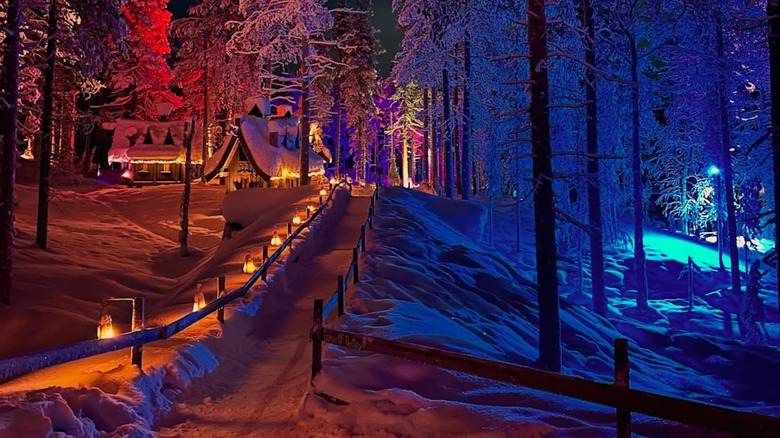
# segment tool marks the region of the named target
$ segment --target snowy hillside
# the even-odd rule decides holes
[[[488,249],[483,238],[487,215],[484,205],[452,201],[400,188],[382,189],[375,229],[370,235],[367,253],[363,256],[365,280],[357,286],[341,326],[349,330],[436,347],[492,359],[533,366],[537,357],[537,313],[530,236],[524,236],[520,254]],[[323,374],[316,382],[317,390],[352,403],[342,408],[312,397],[307,410],[365,434],[378,430],[420,436],[437,433],[469,436],[491,430],[502,436],[604,436],[614,435],[614,410],[377,355],[359,354],[330,347]],[[629,298],[614,300],[625,284],[610,281],[612,306],[608,320],[595,315],[587,309],[587,300],[563,298],[561,305],[564,373],[606,382],[612,382],[613,340],[618,337],[630,338],[631,386],[686,399],[770,413],[780,414],[780,394],[764,382],[777,378],[780,352],[770,347],[745,347],[737,342],[701,332],[711,323],[693,324],[699,332],[686,332],[664,318],[675,319],[666,314],[674,299],[652,302],[658,314],[646,323],[628,317]],[[713,432],[697,430],[640,416],[633,427],[638,436],[719,436]],[[659,266],[677,259],[652,243],[669,240],[649,238],[646,243]],[[623,261],[614,253],[607,263],[620,273]],[[364,420],[353,414],[362,408],[377,414]],[[697,310],[690,319],[709,318],[709,310]],[[651,272],[651,286],[665,276],[669,273]],[[563,286],[563,296],[572,297],[572,286]],[[675,242],[678,253],[688,242]],[[445,416],[457,416],[461,421],[445,421]],[[506,242],[514,242],[514,236],[506,236]]]

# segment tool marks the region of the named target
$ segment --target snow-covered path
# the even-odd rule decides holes
[[[311,326],[313,299],[327,299],[335,290],[337,276],[345,273],[349,263],[370,203],[370,198],[352,197],[349,201],[346,211],[335,232],[323,241],[317,254],[311,259],[302,259],[288,266],[291,282],[284,290],[276,290],[267,295],[241,350],[222,357],[220,366],[211,374],[192,383],[180,399],[181,405],[164,422],[158,436],[167,438],[212,436],[237,437],[333,436],[333,432],[328,432],[321,429],[302,431],[299,427],[297,414],[308,389],[310,370],[310,354],[309,331]]]

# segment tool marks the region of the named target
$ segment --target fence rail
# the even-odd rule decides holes
[[[628,343],[626,339],[615,339],[615,383],[609,384],[508,363],[485,359],[406,342],[401,342],[324,327],[324,322],[338,304],[340,311],[338,316],[343,315],[344,293],[349,276],[354,271],[356,280],[358,258],[354,255],[347,276],[338,278],[338,291],[329,300],[327,306],[323,306],[323,300],[315,300],[311,336],[313,348],[312,367],[312,379],[320,372],[322,367],[322,344],[327,343],[353,349],[387,355],[550,393],[616,408],[617,435],[621,438],[631,436],[631,412],[694,426],[728,432],[741,437],[780,437],[780,418],[748,412],[646,392],[629,387]],[[379,198],[375,191],[369,212],[369,218],[361,230],[361,235],[353,255],[365,249],[365,227],[373,228],[374,200]]]
[[[242,286],[214,300],[201,309],[188,314],[164,326],[143,329],[122,334],[110,339],[97,339],[45,350],[15,357],[0,359],[0,382],[4,382],[20,376],[43,368],[132,347],[138,347],[151,342],[169,338],[208,316],[217,310],[221,317],[225,306],[233,301],[246,295],[259,279],[265,279],[268,271],[273,264],[301,233],[305,229],[316,219],[330,202],[341,184],[334,184],[325,200],[314,213],[289,235],[282,244]],[[137,365],[141,365],[139,357]],[[350,185],[345,180],[343,184]]]

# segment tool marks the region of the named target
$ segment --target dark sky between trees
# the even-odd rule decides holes
[[[378,57],[378,62],[379,72],[381,76],[385,77],[389,74],[392,61],[399,48],[402,37],[402,34],[396,31],[396,15],[392,13],[391,6],[393,0],[374,0],[374,14],[372,18],[372,24],[380,31],[377,36],[386,52]],[[170,0],[168,7],[172,14],[174,19],[184,17],[189,6],[197,2],[197,0]],[[327,5],[334,8],[338,0],[328,0]]]

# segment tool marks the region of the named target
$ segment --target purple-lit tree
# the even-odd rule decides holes
[[[343,28],[340,43],[344,46],[341,50],[341,62],[347,66],[340,69],[338,79],[339,89],[338,93],[345,109],[346,123],[351,133],[350,142],[352,153],[356,158],[357,171],[356,178],[362,181],[366,181],[369,153],[369,147],[376,142],[376,134],[371,123],[377,112],[373,97],[379,92],[375,56],[382,52],[375,37],[376,30],[372,27],[369,20],[372,9],[372,0],[357,0],[354,12],[339,13],[339,18],[342,22],[339,28]]]

